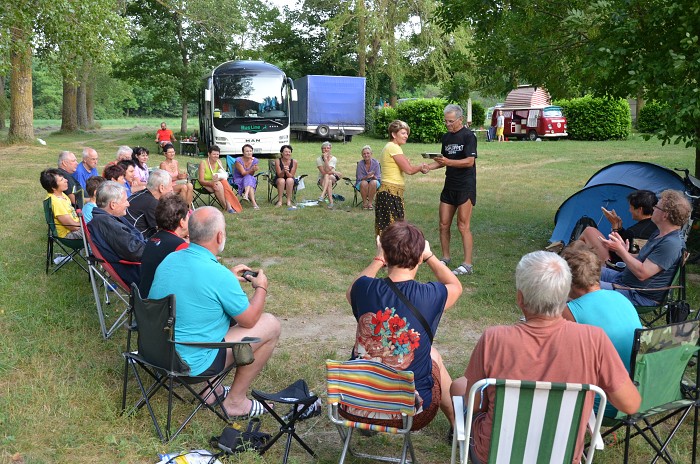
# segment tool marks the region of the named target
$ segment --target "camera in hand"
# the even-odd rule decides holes
[[[254,278],[258,276],[258,272],[256,272],[248,270],[249,271],[245,271],[242,275],[243,278],[249,281],[250,281],[250,278]]]

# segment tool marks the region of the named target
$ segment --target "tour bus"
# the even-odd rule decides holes
[[[528,107],[524,108],[511,108],[505,107],[495,107],[492,115],[491,124],[495,128],[499,111],[502,111],[505,120],[504,127],[504,137],[522,139],[526,138],[533,141],[539,138],[550,138],[555,140],[559,138],[568,136],[567,129],[567,121],[562,112],[562,108],[558,106]]]
[[[230,61],[219,65],[210,72],[203,76],[199,107],[200,139],[200,150],[205,151],[208,146],[214,144],[220,147],[222,155],[239,155],[244,144],[253,145],[255,157],[271,157],[278,154],[281,146],[290,142],[290,100],[296,100],[292,81],[277,67],[262,61]]]

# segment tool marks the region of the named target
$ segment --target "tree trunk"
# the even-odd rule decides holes
[[[635,119],[635,124],[638,122],[641,109],[644,107],[645,103],[642,90],[638,90],[636,98]]]
[[[84,62],[80,72],[79,81],[77,89],[76,100],[77,124],[79,129],[87,129],[89,125],[88,124],[86,101],[86,94],[88,75],[88,66],[86,62]]]
[[[7,101],[5,89],[5,76],[0,75],[0,130],[7,128],[5,122],[7,114]]]
[[[86,105],[87,125],[88,128],[92,128],[95,127],[94,108],[94,98],[95,82],[94,73],[90,72],[89,71],[87,80],[85,86]]]
[[[30,32],[14,26],[11,30],[13,44],[10,54],[11,69],[10,84],[11,105],[10,110],[10,126],[7,140],[11,143],[34,140],[33,121],[32,76],[31,60],[33,55],[30,41]]]
[[[362,77],[366,77],[366,34],[365,27],[366,23],[365,18],[366,11],[364,3],[364,0],[358,0],[356,6],[358,21],[358,76]]]
[[[86,85],[83,81],[77,86],[76,102],[77,120],[77,124],[79,129],[87,129],[88,127],[87,113],[86,102]]]
[[[180,130],[181,134],[187,134],[188,118],[188,104],[186,100],[182,100],[182,109],[181,126]]]
[[[700,178],[700,125],[695,127],[695,151],[696,155],[695,162],[695,174],[694,172],[695,177]]]
[[[77,129],[77,123],[78,123],[76,107],[77,107],[77,98],[76,85],[74,81],[68,77],[64,75],[63,80],[63,96],[61,132],[75,132]]]

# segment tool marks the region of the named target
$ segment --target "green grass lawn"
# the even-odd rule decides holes
[[[52,133],[61,126],[49,121],[38,134],[48,145],[0,146],[1,203],[3,214],[0,277],[0,461],[7,461],[18,452],[26,463],[80,462],[157,462],[156,453],[207,447],[209,437],[220,434],[223,424],[210,413],[201,411],[175,442],[164,446],[158,441],[146,410],[128,418],[119,415],[125,332],[120,330],[109,341],[102,341],[87,276],[73,264],[51,277],[43,273],[46,233],[40,202],[45,197],[37,178],[43,168],[55,165],[59,150],[70,149],[78,154],[86,145],[98,149],[101,166],[113,159],[118,145],[142,145],[155,149],[153,140],[159,119],[103,121],[102,129],[70,135]],[[561,202],[581,188],[587,179],[601,167],[622,160],[648,161],[671,167],[693,167],[694,150],[633,137],[629,140],[614,142],[532,142],[486,143],[480,139],[478,166],[478,199],[473,218],[475,275],[463,277],[464,293],[454,308],[445,314],[435,342],[453,376],[463,375],[473,345],[486,326],[516,322],[520,314],[515,302],[513,271],[521,255],[545,246],[553,228],[553,217]],[[267,185],[258,187],[259,212],[245,204],[242,214],[227,217],[228,242],[223,257],[226,263],[241,263],[264,268],[270,280],[267,310],[283,320],[283,337],[272,359],[254,387],[275,392],[298,378],[305,378],[313,391],[324,393],[324,359],[347,359],[353,342],[354,321],[345,298],[345,289],[374,256],[373,213],[349,206],[353,191],[342,183],[335,190],[349,200],[333,211],[313,206],[290,211],[266,203]],[[444,175],[440,171],[407,179],[406,218],[421,227],[435,250],[439,250],[437,208]],[[300,433],[319,454],[319,463],[337,462],[341,448],[337,435],[325,414],[302,424]],[[448,422],[442,416],[414,437],[420,463],[441,463],[449,460],[450,447],[444,442]],[[310,174],[304,190],[299,191],[299,200],[317,198],[315,158],[320,154],[320,142],[296,143],[293,155],[300,163],[298,173]],[[358,136],[350,144],[333,143],[339,171],[353,178],[362,145],[370,144],[378,156],[385,141]],[[284,444],[277,444],[263,459],[248,452],[227,462],[279,462]],[[440,150],[437,144],[407,144],[404,150],[414,164],[422,161],[420,152]],[[672,452],[682,462],[690,461],[688,432],[684,429]],[[379,437],[364,440],[366,448],[398,451],[399,443]],[[621,462],[621,446],[596,453],[596,463]],[[650,460],[639,439],[633,442],[632,463]],[[453,262],[462,259],[458,232],[453,224]],[[296,445],[289,462],[299,463],[313,461]],[[265,418],[262,429],[273,431],[275,421]],[[157,165],[163,158],[152,152],[150,165]],[[422,269],[417,277],[424,281],[433,277]],[[691,288],[692,306],[698,308],[696,292]],[[132,384],[130,399],[136,399],[136,386]],[[179,127],[176,121],[168,121],[173,130]]]

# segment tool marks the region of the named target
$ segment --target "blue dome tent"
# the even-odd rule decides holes
[[[558,241],[568,244],[572,232],[577,221],[583,216],[588,216],[596,222],[601,233],[607,236],[611,231],[611,225],[604,217],[601,210],[601,205],[609,210],[614,209],[626,226],[633,224],[626,197],[631,193],[641,189],[654,191],[657,195],[664,190],[669,189],[684,191],[684,180],[675,172],[665,167],[652,163],[633,161],[623,161],[606,166],[594,174],[587,182],[583,189],[570,196],[558,209],[554,219],[555,227],[550,240],[551,244]]]

